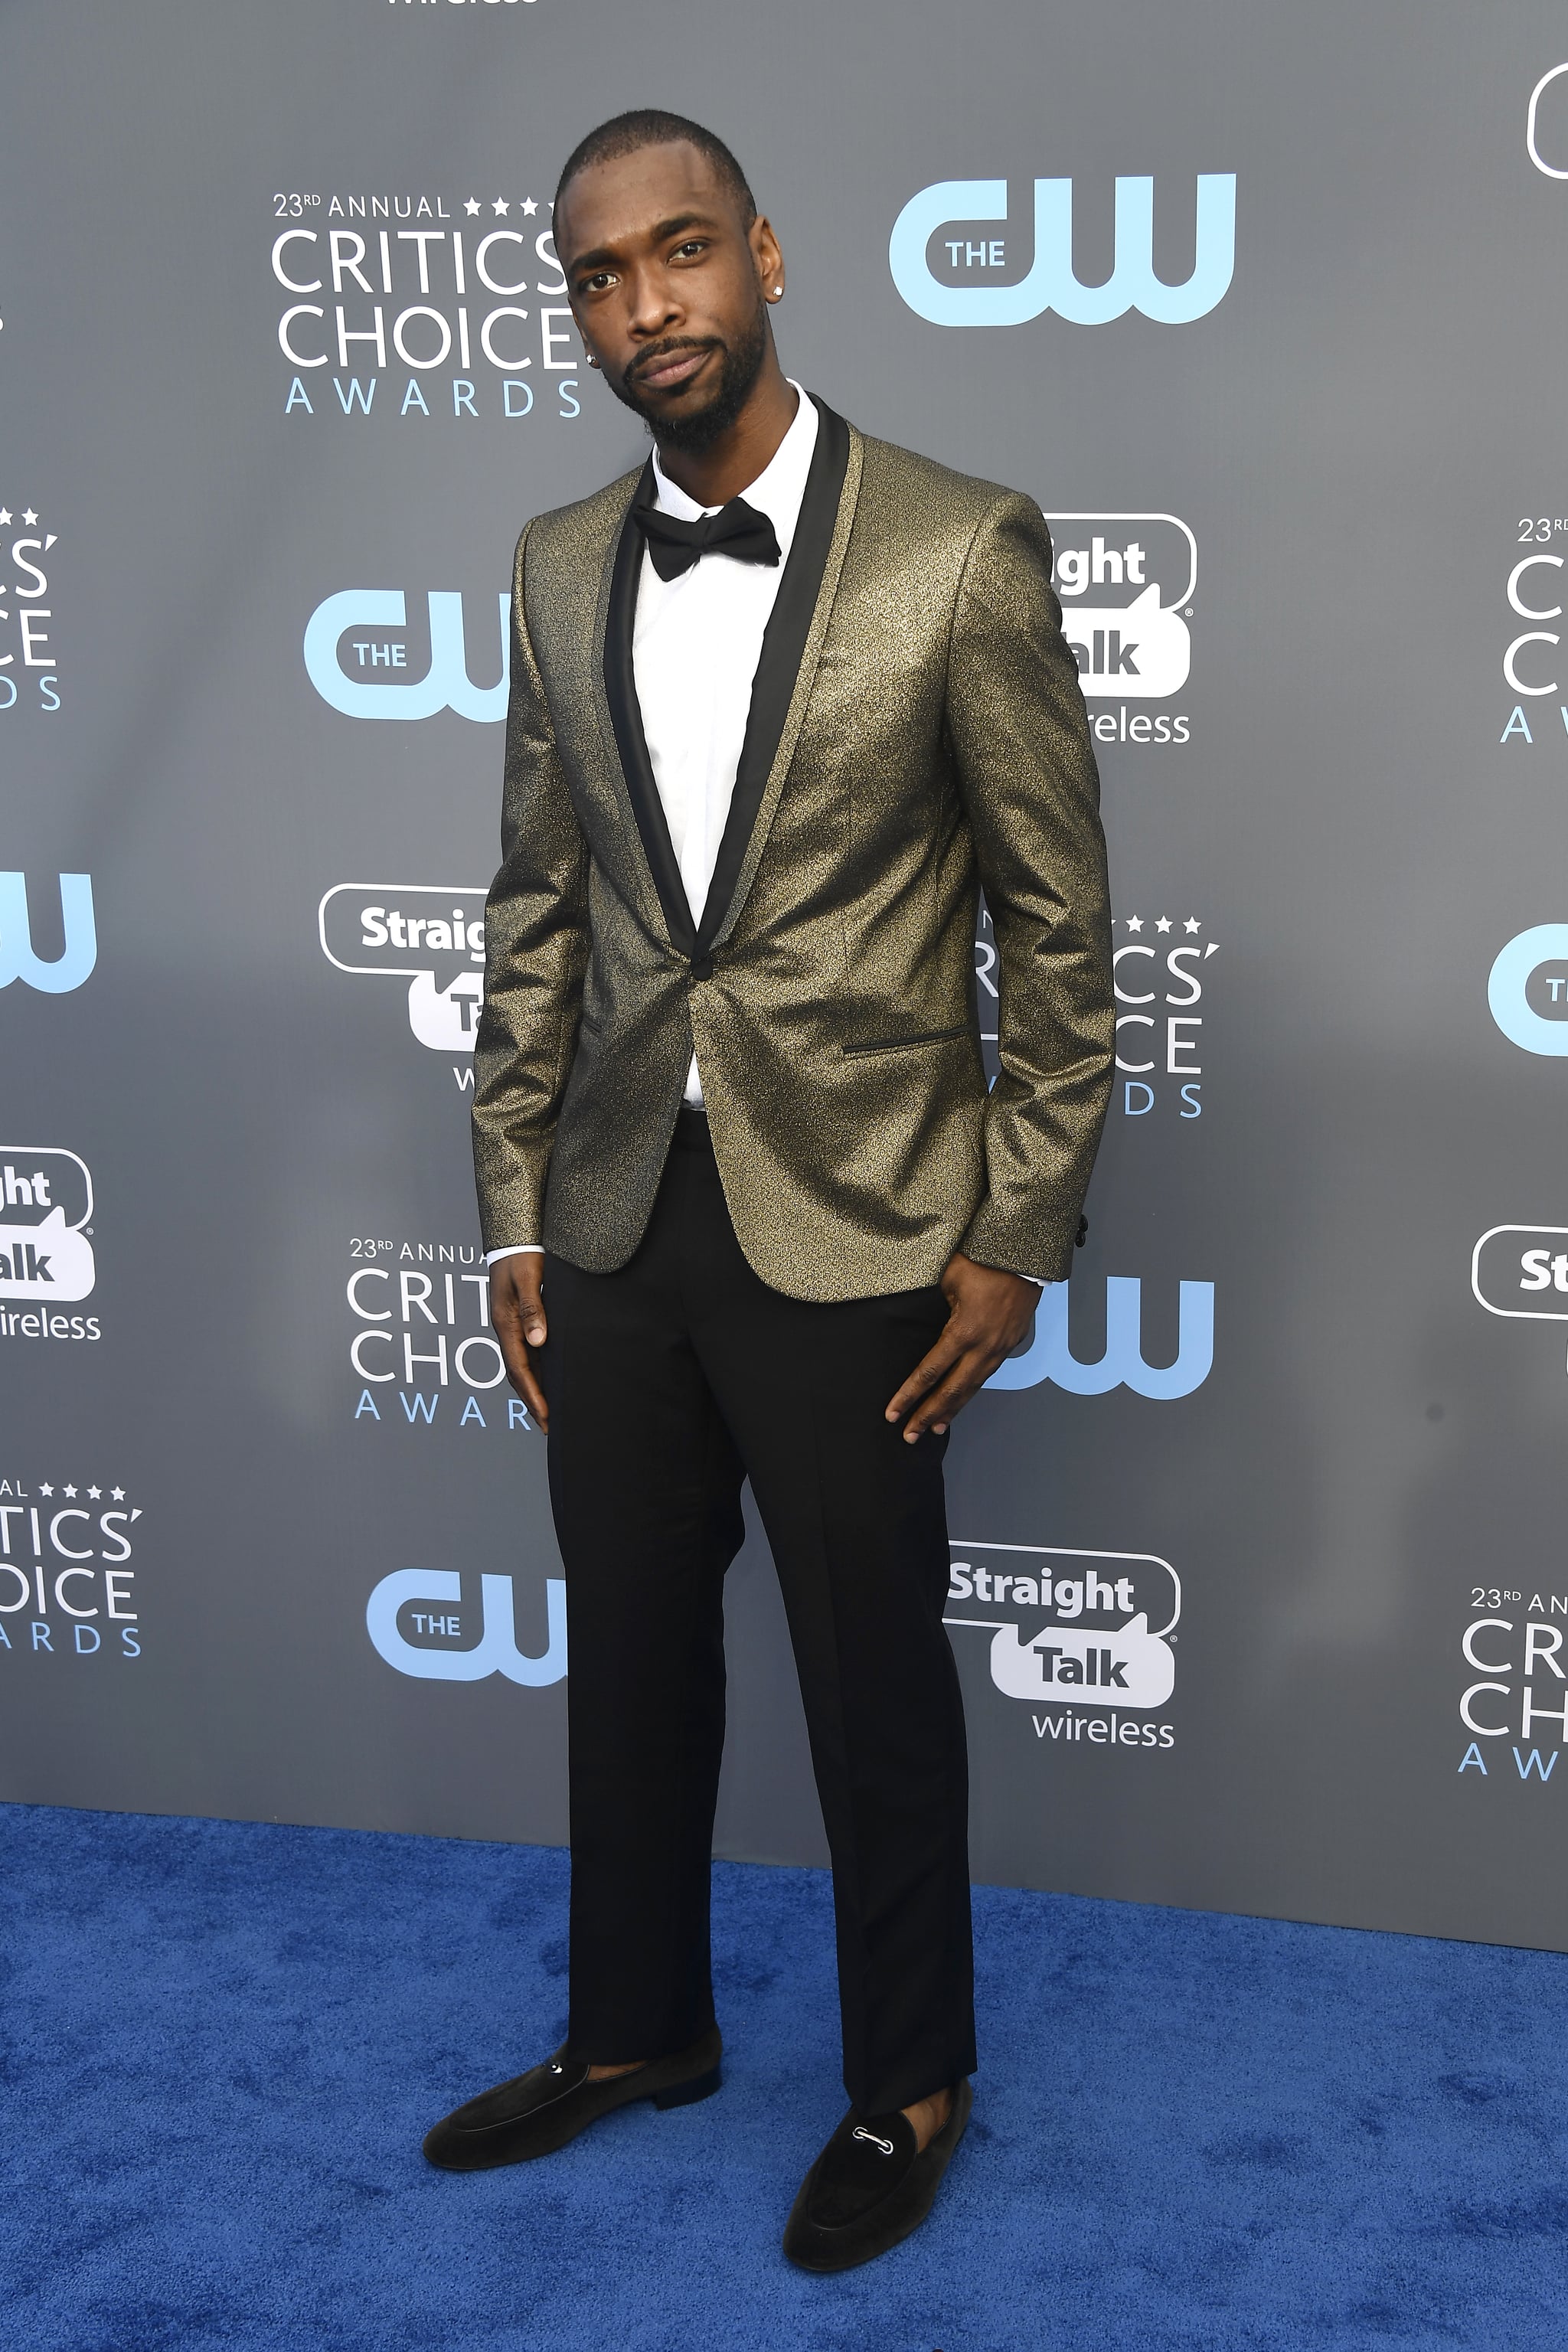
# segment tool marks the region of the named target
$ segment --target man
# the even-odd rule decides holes
[[[571,156],[557,194],[554,236],[589,362],[652,431],[650,464],[523,531],[516,571],[501,865],[488,904],[486,996],[476,1054],[475,1153],[495,1325],[513,1381],[547,1433],[552,1501],[569,1591],[572,1882],[569,2037],[552,2058],[456,2111],[426,2141],[432,2161],[462,2169],[548,2155],[612,2107],[700,2100],[721,2084],[708,1949],[711,1830],[723,1733],[722,1575],[742,1542],[741,1486],[749,1476],[782,1581],[833,1862],[847,2114],[809,2171],[785,2230],[785,2252],[807,2269],[840,2270],[880,2253],[923,2221],[969,2115],[974,2060],[963,1705],[942,1618],[948,1572],[941,1459],[952,1418],[1027,1333],[1040,1280],[1065,1277],[1108,1098],[1113,1032],[1108,912],[1094,759],[1037,507],[860,434],[782,374],[769,319],[785,287],[781,249],[728,148],[684,118],[643,111],[602,125]],[[998,946],[1000,1075],[988,1098],[975,1016],[973,949],[978,880]]]

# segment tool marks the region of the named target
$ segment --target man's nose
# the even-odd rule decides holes
[[[660,272],[642,271],[633,278],[629,289],[628,327],[635,335],[647,338],[664,332],[679,315],[679,307],[673,298],[668,279]]]

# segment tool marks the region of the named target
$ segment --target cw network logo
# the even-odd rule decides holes
[[[1158,323],[1186,323],[1211,312],[1227,292],[1234,273],[1236,174],[1197,174],[1194,265],[1189,279],[1173,286],[1156,277],[1153,265],[1153,179],[1119,176],[1115,182],[1115,262],[1110,277],[1101,285],[1086,287],[1076,278],[1073,262],[1073,182],[1068,178],[1034,181],[1034,257],[1027,275],[1010,283],[952,283],[937,278],[931,267],[930,247],[938,232],[1008,219],[1007,182],[1002,179],[945,181],[922,189],[903,206],[890,234],[889,261],[893,282],[907,305],[931,323],[952,326],[996,326],[1027,322],[1049,310],[1074,323],[1102,324],[1133,310]],[[951,270],[1006,271],[1006,237],[943,236],[942,248]]]
[[[93,1213],[93,1188],[87,1163],[69,1150],[0,1145],[0,1298],[74,1302],[90,1296],[95,1283],[95,1255],[86,1232]]]
[[[420,1044],[440,1053],[472,1053],[483,993],[485,890],[477,887],[336,885],[324,895],[319,908],[319,933],[323,952],[336,968],[349,973],[381,973],[407,979],[410,1029]]]
[[[984,1384],[988,1389],[1020,1390],[1048,1381],[1074,1394],[1100,1396],[1122,1385],[1151,1400],[1168,1401],[1190,1394],[1203,1383],[1212,1369],[1214,1347],[1214,1286],[1211,1282],[1180,1281],[1176,1360],[1166,1367],[1152,1367],[1144,1360],[1142,1334],[1142,1279],[1112,1276],[1106,1278],[1106,1336],[1103,1354],[1094,1362],[1082,1362],[1071,1352],[1068,1327],[1069,1283],[1047,1284],[1042,1289],[1032,1341],[1026,1350],[1004,1362]]]
[[[1488,999],[1492,1018],[1502,1034],[1522,1050],[1541,1055],[1568,1056],[1568,923],[1549,923],[1531,928],[1511,940],[1497,956],[1489,976]]]
[[[63,940],[60,956],[42,961],[33,949],[26,875],[21,872],[0,872],[0,988],[19,979],[38,992],[55,994],[68,992],[82,985],[96,966],[97,946],[91,880],[86,874],[61,874],[58,877]]]
[[[303,639],[303,660],[312,685],[329,706],[352,718],[412,721],[426,719],[449,709],[460,716],[480,723],[503,721],[506,712],[510,664],[510,593],[500,592],[500,677],[492,687],[475,687],[469,676],[461,593],[427,592],[428,652],[424,674],[400,675],[416,665],[410,663],[409,626],[403,591],[365,589],[339,591],[323,601],[311,614]]]
[[[512,1580],[509,1575],[481,1574],[479,1633],[463,1645],[465,1622],[471,1623],[471,1613],[460,1607],[462,1580],[458,1572],[411,1569],[392,1573],[375,1585],[366,1605],[366,1628],[373,1645],[387,1665],[410,1677],[471,1683],[497,1674],[524,1687],[541,1688],[563,1679],[567,1672],[565,1585],[563,1579],[546,1580],[547,1637],[544,1654],[536,1657],[520,1652],[516,1640]],[[414,1642],[402,1630],[405,1611],[409,1632],[422,1638]]]

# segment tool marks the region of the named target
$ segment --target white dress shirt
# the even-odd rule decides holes
[[[731,804],[763,638],[796,529],[818,427],[817,411],[800,386],[796,415],[767,467],[741,495],[772,521],[782,554],[778,566],[742,562],[721,553],[706,554],[675,579],[661,580],[645,548],[634,627],[634,677],[649,758],[693,919],[700,921]],[[689,522],[720,510],[700,506],[665,474],[656,451],[653,460],[658,509]],[[703,1097],[695,1054],[689,1072],[684,1099],[700,1108]]]
[[[772,521],[782,555],[777,566],[743,562],[720,552],[708,553],[674,579],[661,580],[645,547],[636,609],[633,654],[634,677],[651,766],[694,921],[701,918],[730,809],[763,642],[795,532],[818,428],[818,411],[799,384],[796,415],[766,468],[741,495]],[[656,450],[653,458],[657,507],[685,521],[720,511],[700,506],[664,473]],[[695,1053],[685,1083],[685,1100],[699,1108],[704,1097]],[[487,1265],[518,1249],[540,1248],[536,1244],[489,1252]]]

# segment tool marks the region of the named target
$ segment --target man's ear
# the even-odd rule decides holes
[[[777,238],[766,216],[759,215],[752,224],[748,238],[759,280],[766,293],[771,293],[782,279],[783,262]]]

